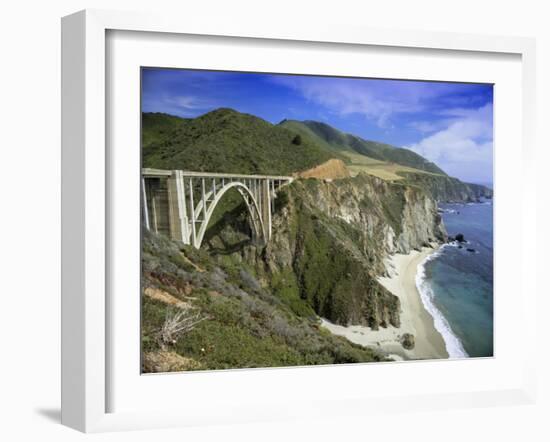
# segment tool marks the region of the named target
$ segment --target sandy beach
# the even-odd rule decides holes
[[[428,256],[438,249],[425,247],[420,251],[413,251],[408,254],[396,254],[390,257],[386,263],[390,276],[378,278],[380,283],[400,299],[401,305],[401,326],[397,328],[392,326],[375,331],[366,326],[339,326],[322,318],[322,325],[333,333],[339,335],[344,336],[354,343],[378,348],[395,360],[432,359],[448,358],[443,337],[435,328],[433,318],[424,307],[415,280],[418,265]],[[400,342],[400,337],[405,333],[409,333],[415,336],[415,347],[411,350],[404,349]]]

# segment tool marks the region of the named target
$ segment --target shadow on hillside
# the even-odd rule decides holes
[[[217,221],[208,227],[204,239],[204,244],[207,245],[208,251],[211,255],[229,255],[243,251],[245,247],[254,244],[251,227],[249,223],[244,204],[239,204],[238,206],[226,213]],[[233,238],[228,237],[227,233],[227,229],[233,230],[240,238],[236,238],[230,234]]]
[[[208,243],[208,250],[210,254],[215,256],[218,255],[230,255],[234,253],[242,251],[246,246],[253,244],[253,241],[250,239],[248,239],[232,244],[227,243],[222,237],[218,239],[223,243],[223,247],[215,247]]]

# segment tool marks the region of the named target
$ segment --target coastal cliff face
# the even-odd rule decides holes
[[[265,248],[248,245],[232,255],[252,267],[262,283],[300,312],[303,302],[317,314],[342,325],[355,324],[367,325],[374,329],[392,324],[397,327],[400,323],[400,300],[378,283],[377,277],[386,272],[384,261],[390,254],[407,252],[445,239],[446,234],[434,200],[420,189],[390,182],[366,175],[327,182],[315,179],[298,180],[282,190],[276,200],[276,209],[273,219],[273,237]],[[221,244],[241,243],[246,227],[233,221],[207,240],[213,251]]]
[[[483,185],[462,182],[456,178],[441,175],[425,174],[401,172],[400,174],[404,177],[409,184],[421,187],[436,200],[442,202],[475,202],[480,200],[480,198],[493,198],[493,190]]]

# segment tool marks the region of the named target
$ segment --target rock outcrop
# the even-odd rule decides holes
[[[410,350],[414,349],[415,345],[415,336],[409,333],[406,333],[401,336],[401,343],[404,349]]]
[[[311,178],[326,179],[328,180],[345,178],[350,177],[350,173],[348,169],[342,160],[336,159],[332,159],[315,167],[299,173],[296,175],[301,178]]]

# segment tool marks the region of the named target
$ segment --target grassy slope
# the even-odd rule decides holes
[[[334,152],[336,154],[351,153],[356,152],[346,145],[345,134],[338,131],[325,124],[319,123],[319,130],[314,130],[315,127],[296,120],[284,120],[278,125],[309,138],[319,145],[324,147],[326,150]],[[325,128],[327,130],[321,130]]]
[[[411,167],[381,159],[376,159],[376,157],[382,158],[382,155],[375,152],[370,153],[375,157],[368,156],[355,150],[349,145],[349,141],[347,135],[325,124],[308,121],[309,122],[301,122],[293,120],[286,120],[279,124],[299,134],[308,137],[326,149],[336,153],[342,155],[348,168],[353,175],[364,172],[382,179],[392,181],[404,179],[404,176],[400,175],[399,172],[424,173],[431,173]]]
[[[428,161],[421,156],[410,150],[372,141],[365,140],[354,135],[344,133],[326,124],[313,121],[306,121],[302,122],[290,120],[284,120],[280,125],[301,133],[314,134],[317,139],[328,145],[335,151],[341,151],[345,153],[355,152],[376,160],[394,163],[427,172],[445,175],[445,172],[436,165]]]
[[[294,133],[282,127],[273,125],[255,116],[244,114],[228,109],[219,109],[194,119],[183,119],[161,114],[143,114],[143,167],[218,172],[260,174],[287,174],[308,169],[337,156],[304,136],[300,141],[296,142]]]
[[[407,172],[412,173],[438,175],[416,169],[398,164],[374,159],[358,153],[346,152],[345,154],[349,160],[348,168],[353,175],[363,172],[388,181],[403,180],[405,177],[400,173]]]

